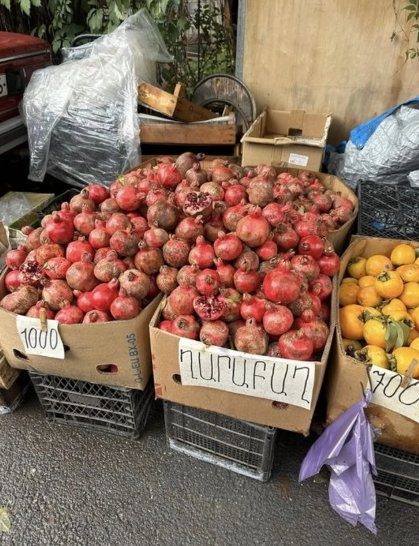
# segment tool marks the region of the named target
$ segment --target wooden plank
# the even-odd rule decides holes
[[[206,120],[216,118],[217,114],[209,110],[189,101],[182,96],[182,87],[180,86],[177,90],[180,94],[179,96],[173,95],[162,90],[147,83],[143,83],[138,88],[138,100],[147,106],[167,116],[177,120],[189,122]]]
[[[161,123],[157,124],[142,124],[140,130],[140,143],[147,144],[155,143],[160,144],[189,144],[220,145],[235,144],[237,139],[237,126],[228,124],[224,125],[201,125],[179,124],[168,123],[164,124]]]
[[[333,120],[329,135],[329,141],[334,144],[348,138],[350,130],[361,123],[418,94],[419,76],[417,60],[405,62],[405,51],[410,47],[415,47],[415,33],[411,34],[410,45],[394,18],[393,0],[382,0],[378,2],[366,0],[246,0],[243,78],[255,98],[259,114],[265,106],[280,110],[303,109],[314,112],[331,112]],[[397,9],[407,4],[406,0],[394,0]],[[400,12],[398,18],[405,25],[406,12]],[[396,30],[394,40],[389,39]]]

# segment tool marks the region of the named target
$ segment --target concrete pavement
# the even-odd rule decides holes
[[[262,483],[172,451],[166,445],[162,407],[159,402],[140,441],[125,440],[118,437],[66,426],[48,424],[44,419],[36,397],[33,391],[23,406],[12,415],[0,416],[0,507],[9,507],[13,526],[9,534],[0,533],[0,546],[294,546],[409,546],[417,543],[419,535],[419,508],[377,497],[377,519],[378,533],[376,537],[361,526],[354,528],[338,517],[328,504],[327,484],[310,481],[298,485],[299,467],[313,439],[279,431],[273,474],[270,482]]]

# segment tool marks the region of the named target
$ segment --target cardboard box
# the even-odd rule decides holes
[[[332,346],[331,354],[326,381],[327,405],[327,422],[332,422],[352,405],[361,399],[363,390],[368,387],[368,375],[366,366],[362,363],[346,354],[342,345],[339,321],[337,320],[335,335]],[[419,454],[419,423],[399,413],[382,406],[371,403],[366,410],[370,422],[377,433],[376,441],[391,447]],[[409,241],[362,237],[356,237],[342,257],[340,274],[335,279],[335,294],[345,273],[348,262],[354,256],[368,257],[375,254],[382,254],[389,255],[391,251],[398,243],[405,242],[419,248],[419,243],[413,243]],[[338,316],[338,301],[336,297],[334,303],[335,307],[334,314]]]
[[[169,401],[198,408],[203,410],[212,411],[235,418],[251,422],[301,433],[305,435],[309,434],[311,422],[322,384],[329,354],[334,329],[331,325],[331,330],[321,361],[315,363],[315,376],[311,408],[307,409],[293,405],[283,404],[270,400],[212,388],[182,385],[181,380],[179,362],[179,342],[181,338],[161,330],[157,326],[160,320],[160,306],[156,311],[150,324],[150,336],[156,396]],[[330,324],[335,324],[333,318]],[[232,354],[237,351],[227,351]]]
[[[27,373],[22,373],[15,380],[9,389],[0,388],[0,415],[8,414],[14,411],[21,403],[30,385],[30,381]]]
[[[265,109],[246,132],[241,141],[243,145],[242,158],[242,165],[256,165],[260,163],[270,164],[274,162],[279,163],[283,162],[289,165],[303,167],[309,170],[320,171],[331,121],[331,115],[324,113],[313,113],[300,110],[284,111]]]
[[[5,356],[11,367],[25,370],[83,380],[96,383],[144,390],[151,373],[150,342],[148,332],[148,325],[162,297],[158,296],[136,318],[125,321],[113,321],[108,323],[92,324],[60,325],[59,329],[66,351],[64,360],[25,354],[16,326],[16,315],[0,307],[0,340]],[[118,367],[118,371],[114,373],[99,371],[98,366],[112,363]],[[4,277],[6,270],[0,278],[0,300],[5,294]]]
[[[21,372],[11,367],[7,361],[3,351],[0,346],[0,388],[6,389],[10,388]]]

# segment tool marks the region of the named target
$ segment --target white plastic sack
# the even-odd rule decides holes
[[[354,189],[360,180],[367,180],[389,184],[395,184],[407,181],[408,173],[419,169],[419,112],[417,102],[406,106],[402,106],[389,116],[383,120],[361,150],[357,149],[353,143],[349,141],[343,154],[333,154],[329,164],[328,170],[342,179]]]
[[[141,82],[156,84],[156,62],[171,62],[172,58],[168,53],[162,38],[147,10],[143,9],[130,17],[113,32],[92,42],[79,60],[70,60],[58,66],[52,66],[34,73],[26,90],[21,105],[22,115],[27,126],[30,155],[30,180],[42,181],[47,172],[61,180],[78,187],[97,182],[109,185],[119,174],[140,163],[140,146],[137,110],[137,88]]]

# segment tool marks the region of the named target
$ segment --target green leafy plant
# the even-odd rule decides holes
[[[399,32],[403,33],[407,46],[405,53],[405,61],[416,59],[419,59],[419,47],[415,45],[411,48],[412,35],[414,35],[415,43],[419,45],[419,23],[415,22],[419,20],[419,0],[408,0],[408,3],[399,9],[396,4],[396,0],[393,0],[393,10],[395,14],[395,20],[400,29]],[[399,14],[401,12],[405,12],[405,25],[400,21]],[[390,38],[392,40],[397,36],[396,29]],[[409,22],[413,20],[413,25]]]

